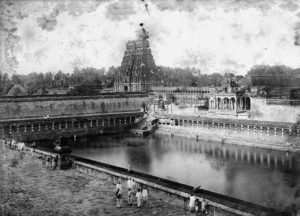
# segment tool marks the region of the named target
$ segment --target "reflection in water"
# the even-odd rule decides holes
[[[294,203],[298,204],[300,201],[300,175],[299,162],[300,156],[294,153],[231,145],[205,141],[196,141],[192,139],[180,137],[171,137],[163,135],[157,135],[146,139],[138,138],[113,138],[103,137],[83,139],[78,139],[74,146],[73,154],[85,157],[91,159],[127,168],[129,163],[134,170],[135,170],[173,180],[186,184],[194,186],[199,185],[206,189],[256,203],[275,208],[282,209]]]

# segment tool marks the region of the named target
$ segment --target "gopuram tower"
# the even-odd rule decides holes
[[[120,70],[117,75],[115,85],[115,91],[120,92],[148,92],[150,88],[151,81],[151,77],[152,77],[156,69],[155,63],[151,52],[148,39],[149,39],[149,35],[147,31],[143,28],[143,24],[139,24],[142,28],[136,32],[137,39],[132,41],[128,41],[126,45],[126,49],[124,55],[121,65]]]

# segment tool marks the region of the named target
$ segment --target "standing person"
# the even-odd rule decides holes
[[[132,186],[132,181],[130,177],[127,182],[127,186],[128,190],[131,189],[132,190],[133,189]]]
[[[122,185],[120,181],[119,180],[116,186],[116,193],[117,203],[117,207],[120,208],[121,207],[121,203],[122,189]]]
[[[142,194],[140,188],[138,188],[137,191],[136,195],[137,201],[137,207],[139,208],[141,205]]]
[[[208,214],[207,213],[207,208],[206,210],[207,206],[207,203],[205,199],[203,199],[203,201],[201,203],[201,210],[204,215]]]
[[[36,142],[34,142],[31,144],[31,148],[32,158],[34,155],[35,150],[37,147]]]
[[[201,208],[201,203],[198,198],[196,198],[195,203],[195,212],[199,212]]]
[[[56,155],[56,156],[53,161],[54,161],[54,164],[53,169],[56,169],[58,165],[58,155]]]
[[[129,187],[128,192],[128,203],[131,207],[132,203],[133,197],[133,192]]]
[[[194,194],[191,194],[189,204],[189,209],[191,213],[193,210],[194,210],[196,197],[195,198]]]
[[[133,180],[135,179],[132,179],[132,190],[135,191],[137,187],[137,183]]]
[[[50,165],[51,167],[51,156],[47,156],[47,160],[46,165],[47,169]]]
[[[146,205],[148,198],[148,189],[144,186],[142,190],[142,199],[143,203],[145,203]]]
[[[117,188],[116,193],[116,204],[117,208],[120,208],[121,206],[121,198],[122,194],[120,188]]]

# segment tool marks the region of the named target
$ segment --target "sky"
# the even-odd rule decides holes
[[[150,46],[156,65],[175,67],[194,67],[208,74],[230,72],[243,75],[254,65],[285,65],[295,68],[300,67],[300,0],[151,0],[18,0],[3,0],[0,4],[0,29],[1,71],[12,73],[27,74],[31,72],[54,72],[61,71],[71,73],[75,67],[81,68],[90,67],[107,69],[111,66],[120,66],[124,54],[126,42],[135,39],[135,33],[139,27],[139,23],[143,22],[145,28],[149,33]],[[147,2],[149,14],[146,10],[145,3]]]

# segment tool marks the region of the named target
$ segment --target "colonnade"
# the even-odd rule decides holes
[[[268,134],[266,135],[274,134],[275,136],[280,135],[287,135],[300,137],[300,129],[289,126],[284,127],[267,125],[256,125],[249,123],[248,125],[245,121],[245,123],[223,122],[216,122],[213,120],[194,120],[178,118],[172,118],[174,119],[169,119],[169,121],[160,121],[159,124],[176,126],[177,127],[189,127],[200,128],[200,127],[216,129],[228,129],[238,131],[251,131],[255,133]]]
[[[76,133],[76,131],[94,129],[100,128],[121,127],[133,124],[138,115],[126,115],[122,116],[118,116],[98,117],[94,117],[90,119],[86,118],[70,119],[65,118],[65,119],[50,119],[42,121],[17,122],[15,123],[7,124],[0,126],[0,132],[1,138],[10,137],[16,136],[24,134],[40,134],[55,133],[72,132]]]
[[[250,110],[251,108],[251,101],[249,97],[236,97],[238,96],[231,97],[221,96],[217,96],[215,97],[211,97],[209,101],[209,109],[225,110],[238,111],[243,111]]]

